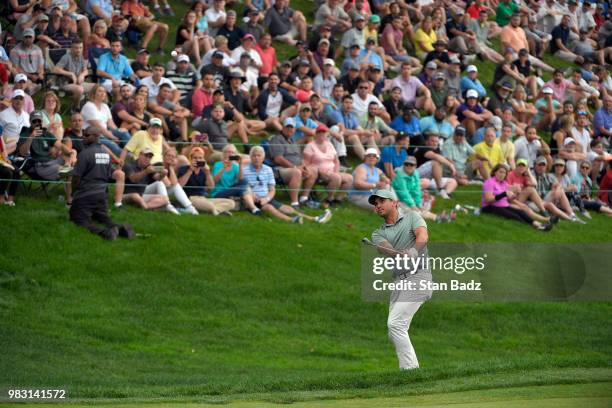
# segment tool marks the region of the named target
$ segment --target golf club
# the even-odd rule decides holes
[[[393,249],[374,244],[369,238],[365,237],[363,238],[362,239],[362,243],[369,246],[375,247],[375,248],[391,252],[395,254],[403,255],[403,253]]]

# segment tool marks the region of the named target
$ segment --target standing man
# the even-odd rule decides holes
[[[72,177],[72,188],[74,192],[73,202],[70,211],[70,220],[77,225],[85,228],[107,240],[114,241],[119,235],[130,239],[136,235],[130,226],[117,224],[108,216],[107,200],[107,185],[113,174],[113,170],[110,156],[108,152],[99,142],[100,129],[93,126],[85,130],[85,148],[79,153]],[[105,227],[98,226],[93,221],[98,222]]]
[[[391,256],[399,254],[414,258],[428,256],[427,249],[428,235],[427,226],[423,218],[418,213],[411,211],[405,212],[399,209],[399,202],[395,193],[388,189],[381,189],[374,192],[369,198],[369,203],[374,206],[375,212],[384,219],[384,223],[372,235],[372,240],[381,253]],[[400,369],[405,370],[419,368],[418,360],[408,334],[412,318],[423,303],[431,298],[432,290],[395,290],[391,293],[388,321],[387,321],[389,337],[395,347]],[[431,271],[427,268],[414,271],[394,271],[395,282],[404,281],[412,282],[418,288],[422,282],[432,282]],[[428,262],[423,262],[424,266],[428,266]]]

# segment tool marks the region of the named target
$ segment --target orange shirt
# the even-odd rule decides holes
[[[521,49],[529,49],[528,42],[524,31],[521,27],[514,28],[510,25],[506,25],[501,31],[500,37],[502,44],[506,43],[510,45],[515,52],[517,52]]]
[[[130,15],[137,17],[144,17],[149,15],[148,11],[143,4],[139,2],[133,4],[130,0],[123,2],[121,9],[124,16]]]

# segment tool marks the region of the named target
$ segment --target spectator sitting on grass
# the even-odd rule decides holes
[[[336,152],[333,146],[328,139],[328,133],[329,129],[324,125],[319,125],[316,130],[316,135],[313,141],[307,144],[303,152],[303,164],[317,173],[319,179],[325,184],[328,194],[326,200],[326,205],[336,204],[341,202],[337,197],[338,189],[345,193],[352,186],[353,180],[350,174],[340,172],[340,163]]]
[[[161,119],[154,117],[149,120],[149,126],[147,130],[142,130],[134,133],[123,149],[120,156],[119,161],[122,165],[125,161],[127,155],[131,153],[134,157],[138,157],[141,150],[148,147],[154,154],[152,160],[153,163],[157,163],[163,161],[163,147],[168,148],[169,147],[163,136],[162,123]]]
[[[4,150],[8,156],[9,155],[13,154],[17,146],[23,127],[30,127],[30,114],[24,110],[24,104],[25,92],[21,89],[16,89],[12,91],[11,100],[11,106],[5,109],[0,112],[0,127],[2,127],[2,136],[4,143]]]
[[[373,148],[368,148],[365,153],[365,159],[363,163],[357,166],[353,173],[353,188],[349,195],[350,202],[363,209],[372,210],[373,206],[367,201],[372,192],[377,189],[384,189],[389,187],[390,181],[376,165],[380,157],[378,151]]]
[[[485,133],[484,140],[474,146],[475,155],[476,153],[479,159],[483,161],[484,171],[490,174],[491,169],[498,164],[504,164],[504,156],[501,147],[497,142],[495,130],[494,126],[487,126]]]
[[[320,223],[324,223],[331,219],[331,212],[327,209],[323,215],[315,217],[308,216],[298,211],[292,207],[284,204],[274,198],[276,193],[274,176],[271,168],[264,164],[265,152],[261,146],[254,146],[250,152],[251,163],[244,170],[244,176],[250,188],[250,192],[245,195],[244,199],[251,201],[255,204],[255,209],[251,210],[251,214],[258,215],[263,211],[270,214],[275,217],[285,221],[302,224],[304,219],[310,220]]]
[[[609,206],[605,205],[600,201],[593,198],[593,183],[590,177],[591,165],[589,161],[582,161],[580,164],[579,173],[571,178],[572,183],[577,186],[577,192],[581,198],[584,210],[582,211],[582,215],[591,220],[591,217],[587,210],[592,210],[603,213],[609,216],[612,216],[612,210]]]
[[[139,152],[137,160],[128,162],[123,167],[127,182],[123,199],[125,203],[132,203],[146,210],[152,210],[163,208],[167,211],[180,216],[180,213],[171,203],[168,196],[168,192],[163,181],[168,174],[162,163],[150,164],[154,154],[150,148],[146,147]]]
[[[127,77],[134,81],[139,80],[137,76],[134,73],[126,57],[121,54],[122,48],[121,40],[117,39],[111,41],[111,52],[102,54],[99,59],[97,66],[97,76],[103,79],[102,85],[107,92],[112,93],[115,99],[119,99],[119,94],[120,86],[124,84]]]
[[[383,170],[385,174],[390,180],[394,180],[395,176],[395,169],[401,167],[405,160],[408,154],[408,150],[410,146],[410,139],[407,133],[399,132],[395,137],[395,144],[383,147],[381,154],[381,159],[378,163],[378,167]]]
[[[241,198],[247,209],[252,212],[257,209],[248,190],[248,185],[243,176],[245,164],[249,162],[238,154],[236,147],[232,144],[227,144],[222,151],[222,157],[220,161],[215,162],[212,170],[212,174],[214,181],[214,186],[210,194],[214,198],[233,198],[231,197]]]
[[[454,131],[453,126],[446,118],[446,111],[444,107],[437,107],[433,115],[421,118],[419,123],[421,131],[424,133],[427,133],[432,131],[438,134],[441,139],[441,143],[442,145],[453,136]]]
[[[487,173],[483,164],[483,157],[476,153],[473,147],[469,145],[465,139],[465,128],[458,126],[455,131],[452,139],[445,142],[442,146],[441,151],[444,157],[451,161],[454,165],[457,172],[455,179],[459,185],[465,185],[470,184],[470,177],[476,173],[484,180],[488,179],[489,173]],[[468,159],[473,156],[472,160]]]
[[[282,122],[285,118],[296,114],[299,102],[285,90],[278,87],[280,80],[278,74],[273,73],[269,75],[268,84],[268,88],[261,92],[257,100],[257,110],[259,119],[265,122],[266,126],[280,131],[283,127]]]
[[[189,165],[182,166],[177,170],[178,181],[185,191],[194,207],[199,211],[209,213],[215,216],[222,214],[227,214],[231,215],[230,211],[234,210],[236,204],[233,200],[226,198],[207,198],[207,191],[211,190],[215,185],[211,172],[210,166],[206,162],[203,149],[199,147],[195,147],[191,149],[189,159]],[[168,154],[164,157],[168,160]]]
[[[269,150],[269,155],[276,166],[278,176],[288,188],[288,192],[292,207],[297,208],[301,205],[307,203],[311,190],[317,179],[317,172],[304,165],[302,158],[300,146],[292,139],[295,132],[296,122],[294,118],[287,118],[284,122],[284,126],[281,132],[270,139]]]
[[[139,131],[144,127],[148,126],[148,115],[145,110],[146,106],[146,99],[137,101],[137,97],[140,98],[145,96],[141,94],[133,94],[131,87],[127,84],[123,84],[120,89],[120,93],[121,99],[115,101],[115,103],[111,110],[113,117],[113,121],[121,127],[128,130],[132,134]],[[133,115],[130,111],[135,109],[138,110],[137,115]],[[149,88],[141,88],[145,90]]]
[[[477,128],[481,127],[493,114],[488,110],[482,107],[482,106],[479,102],[479,96],[477,91],[471,89],[466,92],[466,101],[458,107],[456,113],[459,121],[466,129],[468,137],[471,137],[475,133]]]
[[[164,132],[170,140],[175,140],[179,139],[183,141],[187,141],[188,133],[188,120],[191,115],[189,110],[173,100],[174,96],[172,87],[167,83],[162,83],[159,88],[159,92],[153,101],[149,100],[148,107],[151,113],[163,118]]]
[[[450,199],[450,195],[457,187],[457,183],[454,178],[457,176],[457,171],[453,163],[442,155],[439,146],[439,136],[433,132],[427,135],[425,146],[421,146],[416,149],[415,154],[417,161],[419,173],[422,180],[422,187],[438,191],[439,195],[444,199]],[[449,168],[451,177],[443,177],[444,166]]]

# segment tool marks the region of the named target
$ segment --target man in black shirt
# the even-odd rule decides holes
[[[550,43],[550,52],[556,57],[568,62],[573,62],[581,65],[584,61],[584,58],[570,51],[568,47],[570,34],[570,25],[571,17],[568,15],[564,15],[559,25],[554,28],[551,34],[552,35],[552,39]]]
[[[446,42],[443,40],[438,40],[433,43],[434,50],[429,52],[426,57],[423,63],[424,67],[428,62],[432,61],[436,62],[438,69],[444,70],[450,63],[450,57],[446,49]]]
[[[212,74],[217,88],[221,87],[230,73],[229,67],[223,65],[223,59],[224,57],[222,53],[216,50],[211,57],[211,63],[200,68],[200,75],[203,79],[206,74]]]
[[[79,226],[83,227],[107,240],[114,240],[119,236],[132,239],[135,235],[130,226],[115,223],[108,215],[107,200],[107,185],[112,176],[113,170],[111,164],[111,158],[108,152],[99,142],[100,129],[91,126],[85,133],[84,148],[78,155],[72,178],[72,188],[74,192],[73,202],[70,211],[70,220]],[[96,222],[104,226],[97,225]]]
[[[499,84],[495,93],[495,94],[490,97],[488,102],[486,106],[486,109],[494,113],[494,115],[501,117],[503,111],[508,107],[512,107],[508,99],[513,89],[512,83],[505,81]]]

